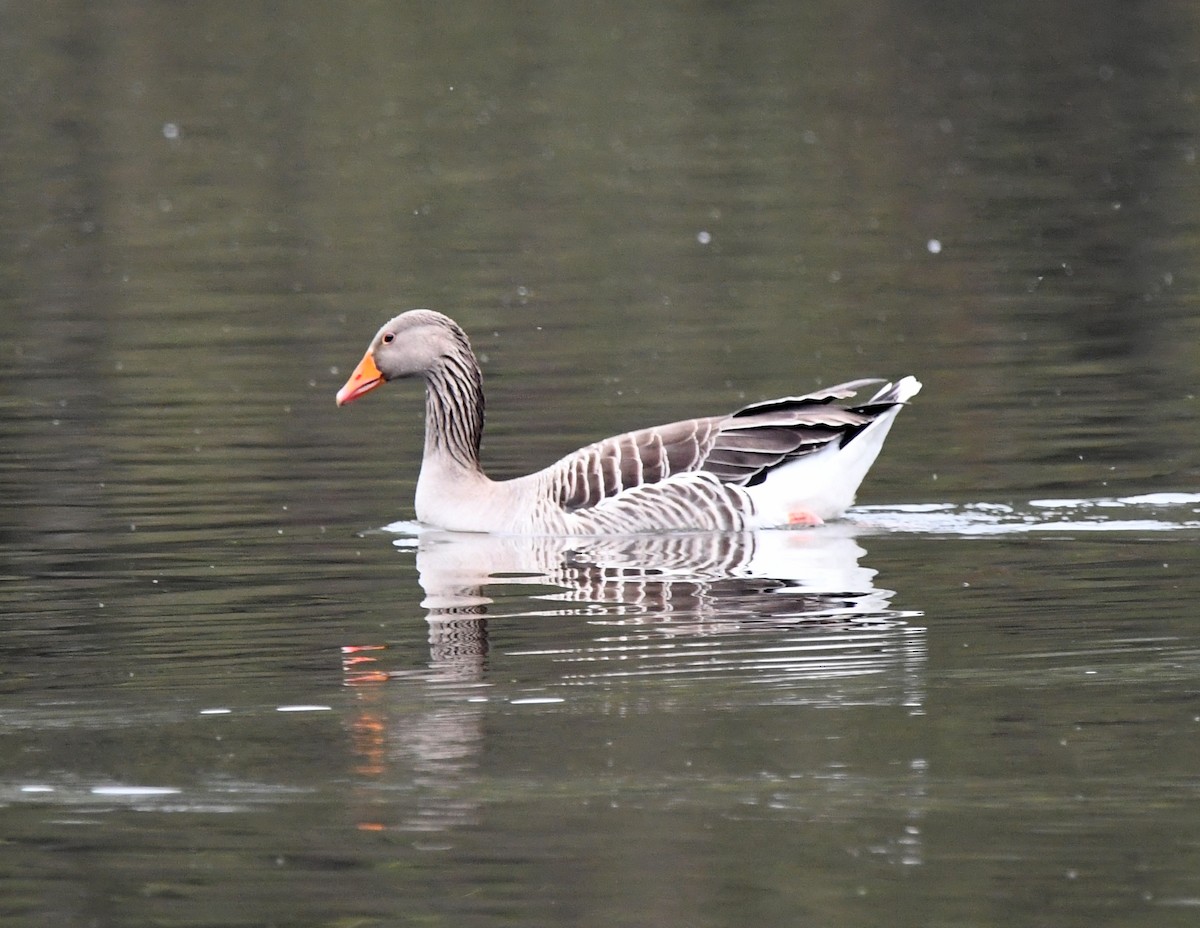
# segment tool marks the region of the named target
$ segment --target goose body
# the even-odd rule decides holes
[[[527,535],[585,535],[626,534],[677,530],[733,531],[790,525],[814,525],[841,515],[852,503],[858,487],[873,463],[901,406],[920,390],[921,384],[911,375],[884,386],[859,406],[840,403],[881,380],[857,380],[798,396],[752,404],[730,414],[690,419],[619,435],[591,444],[530,475],[496,482],[485,475],[478,457],[485,413],[480,370],[466,334],[449,316],[418,308],[395,317],[379,330],[358,366],[336,396],[343,406],[390,380],[418,376],[426,385],[425,447],[414,500],[418,521],[446,530]]]

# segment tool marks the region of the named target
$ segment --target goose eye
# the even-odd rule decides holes
[[[389,344],[393,342],[395,338],[394,333],[389,332],[384,334],[381,341],[385,344]]]

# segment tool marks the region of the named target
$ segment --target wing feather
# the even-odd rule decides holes
[[[619,435],[588,446],[561,460],[551,468],[556,499],[567,512],[586,509],[631,488],[660,482],[674,475],[699,470],[707,458],[720,425],[726,416],[682,421]]]
[[[771,469],[835,443],[845,444],[881,414],[902,400],[886,388],[864,405],[847,407],[834,401],[847,399],[864,387],[883,382],[877,379],[862,379],[832,386],[801,396],[781,398],[749,405],[730,415],[685,420],[616,436],[583,448],[548,468],[553,497],[568,513],[591,509],[626,492],[658,484],[680,475],[705,472],[724,484],[746,487],[760,483]],[[659,507],[671,507],[672,499],[655,492]]]
[[[749,405],[734,413],[723,423],[704,467],[724,481],[744,486],[753,486],[763,481],[770,470],[787,462],[819,450],[831,443],[845,444],[877,417],[895,404],[886,389],[865,406],[847,407],[833,402],[854,396],[859,389],[883,382],[877,379],[862,379],[832,386],[803,396],[781,398]]]
[[[836,385],[796,397],[784,397],[749,405],[732,414],[735,418],[799,406],[808,406],[816,404],[827,404],[836,399],[845,399],[856,394],[861,388],[884,382],[881,378],[865,378]]]

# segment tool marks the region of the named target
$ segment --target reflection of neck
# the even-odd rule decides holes
[[[486,606],[463,609],[431,609],[427,617],[429,627],[430,667],[438,672],[441,680],[473,681],[479,679],[483,672],[488,649]]]
[[[468,471],[482,472],[479,457],[484,418],[484,402],[481,372],[473,354],[466,348],[446,356],[425,376],[427,385],[425,455],[447,458]]]

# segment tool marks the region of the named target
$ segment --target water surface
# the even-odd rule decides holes
[[[1197,18],[1188,3],[946,7],[939,4],[561,5],[338,9],[124,3],[15,5],[0,11],[0,649],[0,921],[7,925],[986,925],[1192,925],[1200,899],[1200,630],[1196,276]],[[849,519],[814,531],[529,543],[423,532],[409,522],[421,434],[419,389],[398,383],[340,411],[332,397],[384,318],[419,304],[449,312],[469,330],[483,362],[490,407],[484,457],[495,476],[521,474],[599,436],[863,376],[919,375],[926,389],[901,416]]]

